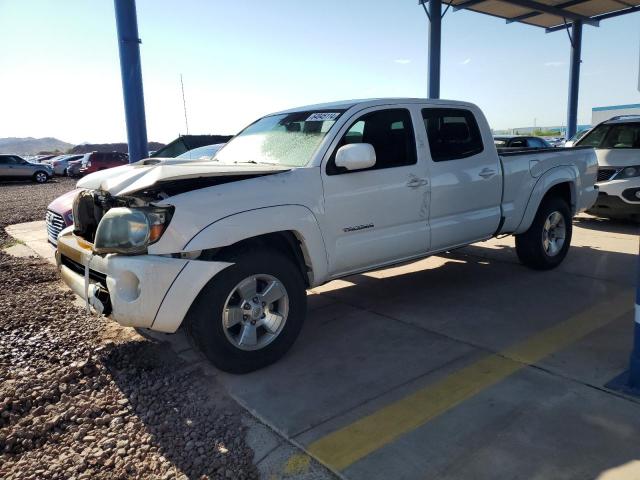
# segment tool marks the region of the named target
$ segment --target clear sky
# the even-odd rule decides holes
[[[329,0],[313,2],[286,0],[137,0],[148,135],[149,139],[166,142],[185,132],[179,74],[184,74],[190,133],[233,133],[262,114],[290,107],[340,99],[386,96],[427,96],[427,19],[415,0]],[[113,4],[112,0],[0,0],[0,29],[3,41],[0,53],[0,136],[53,136],[72,143],[126,141]],[[495,129],[539,125],[561,125],[566,121],[569,44],[565,31],[545,35],[544,30],[469,12],[448,12],[443,21],[443,36],[441,97],[477,102]],[[589,123],[593,106],[640,103],[640,93],[637,89],[640,40],[640,12],[602,22],[600,28],[584,27],[582,77],[578,123]]]

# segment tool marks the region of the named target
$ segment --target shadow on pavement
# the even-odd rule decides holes
[[[640,232],[640,224],[636,222],[604,218],[584,215],[585,216],[579,216],[574,218],[574,226],[582,228],[604,232],[618,233],[634,235],[638,235]]]

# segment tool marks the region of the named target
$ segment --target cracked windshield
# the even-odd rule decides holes
[[[288,166],[303,166],[307,164],[329,130],[335,123],[343,111],[305,111],[286,114],[281,114],[264,117],[246,128],[215,156],[214,160],[227,164],[245,163],[270,164]]]

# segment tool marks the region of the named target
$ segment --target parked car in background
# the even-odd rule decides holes
[[[565,139],[561,137],[554,137],[550,138],[546,138],[542,139],[545,140],[553,147],[560,147],[564,145],[565,141]]]
[[[70,162],[84,158],[82,154],[78,155],[66,155],[54,158],[49,161],[53,169],[55,175],[67,175],[67,169]]]
[[[48,205],[45,217],[48,240],[53,246],[57,245],[58,234],[65,228],[73,225],[73,215],[72,210],[73,202],[76,196],[83,189],[74,189],[57,198]]]
[[[49,165],[29,162],[18,155],[0,154],[0,177],[11,180],[28,179],[38,183],[46,183],[53,175],[53,168]]]
[[[42,163],[45,162],[45,161],[60,155],[54,154],[50,154],[46,155],[38,155],[34,157],[31,161],[33,162],[31,163]]]
[[[98,171],[118,166],[125,165],[128,163],[128,156],[126,153],[116,152],[91,152],[84,155],[80,160],[81,164],[77,170],[77,175],[81,176]],[[75,174],[75,167],[73,171]]]
[[[588,129],[584,129],[577,132],[570,138],[565,142],[563,146],[569,148],[567,147],[572,147],[590,130]]]
[[[597,182],[599,189],[599,194],[595,204],[588,212],[602,217],[640,221],[640,116],[630,116],[615,117],[599,124],[591,130],[575,144],[579,147],[594,147],[599,163]]]
[[[478,107],[465,102],[413,99],[376,99],[308,106],[269,115],[255,121],[218,152],[214,161],[148,159],[110,171],[97,172],[82,179],[77,185],[85,189],[74,200],[74,225],[59,234],[56,261],[64,281],[93,308],[124,325],[174,333],[181,325],[205,354],[219,369],[239,373],[264,367],[282,357],[298,336],[306,314],[306,290],[345,276],[416,259],[500,235],[515,235],[516,253],[523,264],[536,269],[553,269],[564,260],[571,242],[573,215],[591,206],[596,198],[597,159],[592,148],[530,150],[496,149],[487,120]]]
[[[153,153],[149,152],[149,157],[156,158],[174,158],[186,152],[199,147],[227,142],[233,137],[230,135],[182,135],[168,144],[154,152]]]
[[[182,154],[175,157],[176,159],[193,160],[211,160],[215,155],[226,143],[219,143],[217,144],[209,145],[196,148],[188,151]]]
[[[533,136],[494,136],[494,142],[497,148],[552,148],[551,144],[542,138]]]
[[[67,176],[72,177],[76,177],[80,176],[80,169],[82,165],[82,158],[85,156],[83,155],[80,159],[72,161],[69,162],[67,166]]]
[[[57,159],[58,159],[62,158],[66,156],[66,154],[61,154],[63,155],[57,155],[47,159],[37,162],[38,163],[42,163],[51,165],[51,162]]]

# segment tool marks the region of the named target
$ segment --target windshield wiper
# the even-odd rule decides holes
[[[249,160],[245,161],[234,161],[234,164],[248,164],[267,165],[278,165],[278,163],[272,162],[258,162],[254,160]]]

